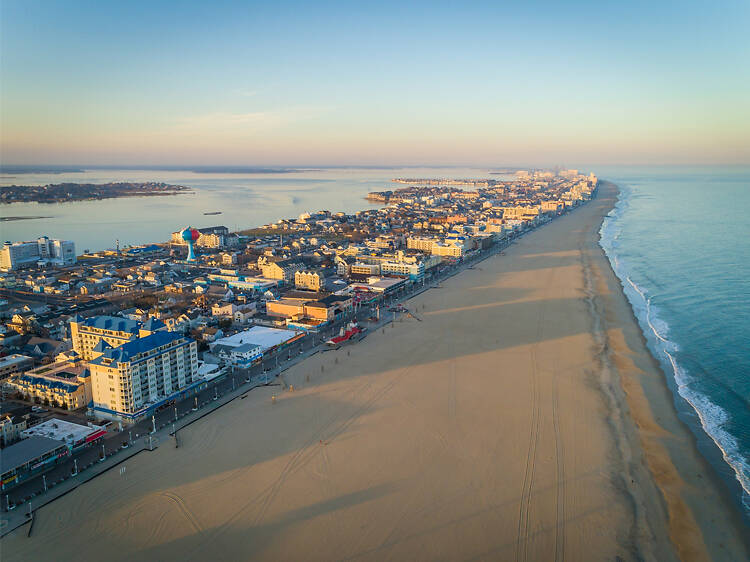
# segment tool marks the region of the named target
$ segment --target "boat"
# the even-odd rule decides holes
[[[213,212],[204,212],[203,215],[218,215],[223,213],[220,211],[215,211]]]

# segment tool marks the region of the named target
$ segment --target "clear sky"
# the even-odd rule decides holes
[[[473,2],[145,2],[1,0],[0,5],[0,157],[5,164],[369,165],[410,164],[546,165],[551,164],[750,163],[750,2],[746,0],[587,2],[577,1]]]

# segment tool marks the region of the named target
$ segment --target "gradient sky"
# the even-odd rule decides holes
[[[134,2],[1,0],[0,7],[0,158],[4,164],[234,164],[238,165],[441,164],[510,165],[668,163],[750,163],[750,4],[749,0],[660,2],[371,2]]]

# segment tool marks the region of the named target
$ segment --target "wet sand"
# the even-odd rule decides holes
[[[526,236],[506,251],[408,302],[419,319],[407,318],[348,347],[320,354],[284,373],[286,387],[259,388],[181,431],[179,450],[168,443],[125,462],[125,471],[113,470],[39,511],[31,539],[22,528],[1,541],[3,560],[206,560],[603,560],[748,559],[740,522],[676,414],[658,364],[651,358],[618,283],[597,243],[601,219],[613,205],[617,189],[606,184],[594,202]]]

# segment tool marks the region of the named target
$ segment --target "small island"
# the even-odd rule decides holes
[[[158,182],[112,182],[103,184],[79,183],[69,183],[49,184],[41,186],[33,186],[15,185],[0,187],[0,203],[26,203],[30,202],[47,203],[55,203],[113,198],[155,196],[175,195],[180,193],[192,191],[189,187]]]

